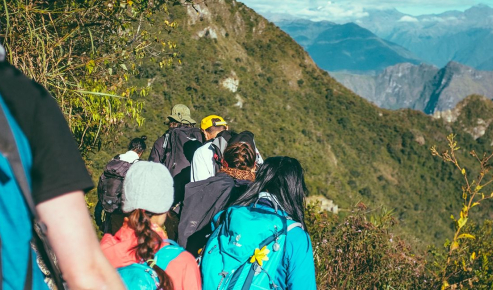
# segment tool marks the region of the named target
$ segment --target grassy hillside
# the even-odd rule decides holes
[[[115,154],[123,151],[129,139],[145,134],[150,138],[148,146],[167,129],[162,123],[174,103],[185,103],[192,109],[192,117],[199,120],[212,112],[224,116],[234,131],[249,130],[255,132],[258,145],[263,156],[288,155],[299,159],[305,168],[310,194],[320,194],[332,199],[343,209],[350,208],[360,201],[372,208],[383,207],[394,210],[401,223],[400,229],[418,245],[441,242],[449,235],[451,224],[449,216],[460,209],[460,189],[456,180],[460,177],[451,167],[432,157],[428,149],[435,144],[445,146],[446,135],[455,132],[463,150],[459,153],[464,156],[472,149],[481,152],[490,149],[490,142],[475,140],[459,126],[444,123],[419,112],[410,110],[394,111],[379,109],[342,86],[314,64],[305,51],[285,33],[241,3],[230,0],[211,0],[194,7],[171,6],[168,13],[179,22],[178,33],[171,34],[181,53],[182,64],[170,69],[161,70],[151,65],[142,70],[136,82],[140,84],[152,83],[153,91],[145,98],[144,115],[146,119],[144,126],[136,128],[130,123],[117,143],[108,143],[99,151],[89,155],[88,159],[95,177],[99,175],[105,163]],[[155,26],[162,22],[160,15],[155,15]],[[149,65],[156,61],[148,58]]]

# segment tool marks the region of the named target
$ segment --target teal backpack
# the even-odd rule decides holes
[[[146,262],[142,263],[136,263],[123,267],[117,269],[117,270],[128,289],[137,290],[156,290],[159,283],[159,279],[156,273]],[[166,270],[169,263],[180,255],[185,250],[174,241],[166,239],[162,241],[170,244],[162,248],[155,254],[154,263],[163,270]]]
[[[37,216],[31,194],[29,173],[32,163],[32,156],[28,140],[11,114],[0,95],[0,282],[0,290],[39,289],[48,289],[43,276],[36,262],[36,255],[30,245],[33,235],[33,221]]]
[[[296,227],[301,227],[301,224],[290,220],[278,211],[274,213],[256,204],[248,206],[236,206],[228,208],[221,216],[222,221],[219,226],[215,229],[202,253],[201,270],[204,290],[215,289],[241,290],[252,289],[278,289],[275,280],[278,269],[281,265],[284,256],[287,232]]]

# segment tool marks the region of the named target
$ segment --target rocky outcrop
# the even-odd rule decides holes
[[[422,111],[428,114],[433,114],[438,111],[445,112],[454,108],[460,101],[473,94],[482,95],[493,100],[493,72],[479,71],[455,62],[451,62],[441,69],[426,64],[416,65],[405,63],[386,68],[381,74],[374,76],[333,73],[334,77],[344,85],[363,97],[381,107],[390,109],[411,108]]]
[[[437,111],[442,111],[453,108],[462,100],[469,95],[474,94],[482,95],[493,100],[493,72],[478,71],[470,67],[465,66],[455,62],[450,62],[436,74],[433,80],[426,85],[419,100],[414,108],[422,110],[428,114],[432,114]]]
[[[319,205],[321,210],[331,212],[335,214],[339,214],[339,207],[331,200],[321,195],[313,195],[315,196],[311,196],[307,197],[307,203],[310,204],[317,204]]]
[[[415,65],[408,63],[404,63],[386,68],[382,73],[376,76],[358,75],[332,73],[333,76],[344,85],[363,97],[380,107],[385,108],[392,109],[409,108],[413,106],[419,97],[425,84],[432,79],[434,75],[438,72],[438,68],[423,64],[419,65]]]
[[[437,111],[433,113],[433,118],[442,120],[447,123],[451,124],[453,123],[463,131],[469,134],[476,140],[484,136],[487,132],[491,130],[490,126],[493,122],[493,102],[489,99],[485,97],[477,95],[472,95],[459,102],[455,108],[444,111]]]

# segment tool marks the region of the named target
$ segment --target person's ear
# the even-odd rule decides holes
[[[203,133],[206,140],[210,140],[211,139],[211,135],[205,130],[202,130],[202,134]]]

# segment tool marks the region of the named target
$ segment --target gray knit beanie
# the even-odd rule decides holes
[[[173,179],[168,170],[163,164],[159,163],[144,161],[138,161],[130,167],[124,179],[123,188],[124,196],[122,210],[127,213],[137,209],[141,209],[158,214],[168,212],[173,203],[174,190],[173,185]]]

